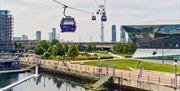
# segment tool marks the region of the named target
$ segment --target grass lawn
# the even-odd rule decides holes
[[[131,67],[136,69],[136,65],[138,70],[138,68],[141,68],[143,66],[145,70],[159,71],[164,72],[168,72],[173,73],[174,71],[174,65],[162,64],[147,62],[142,62],[137,66],[138,62],[140,61],[137,60],[105,60],[107,61],[102,61],[98,63],[97,61],[89,62],[84,62],[85,65],[88,65],[97,66],[97,64],[101,64],[104,63],[102,64],[106,63],[110,63],[115,64],[117,69],[121,69],[128,70],[128,67],[127,66]],[[178,66],[177,69],[178,72],[180,72],[180,66]]]

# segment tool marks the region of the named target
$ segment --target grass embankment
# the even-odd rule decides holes
[[[173,73],[174,71],[174,65],[162,64],[147,62],[140,62],[140,63],[138,66],[139,61],[137,60],[105,60],[107,61],[96,62],[98,61],[88,62],[84,62],[85,65],[89,65],[96,66],[99,64],[104,64],[109,63],[114,64],[116,65],[116,69],[121,69],[128,70],[128,67],[135,68],[133,69],[138,69],[142,67],[143,66],[145,70],[150,70],[154,71],[167,72]],[[177,72],[180,72],[180,66],[177,67]]]

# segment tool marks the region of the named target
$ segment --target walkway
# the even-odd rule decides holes
[[[139,80],[147,81],[156,83],[163,84],[171,86],[174,86],[175,84],[174,78],[174,74],[168,73],[159,72],[151,71],[143,71],[142,75],[140,77],[139,74],[139,70],[131,71],[127,70],[115,69],[115,76],[117,77],[121,77],[130,79]],[[95,73],[104,74],[113,75],[113,69],[108,69],[108,73],[107,70],[107,69],[103,67],[101,70],[100,67],[84,65],[76,64],[67,63],[67,66],[65,66],[61,63],[63,62],[54,61],[50,60],[41,60],[41,64],[46,66],[49,67],[54,67],[62,69],[65,68],[69,68],[69,69],[78,71],[83,72]],[[29,61],[25,58],[24,58],[20,61],[29,62],[36,62],[32,60],[30,61],[29,59]],[[180,80],[178,77],[178,83],[180,86]]]
[[[18,73],[23,72],[30,71],[31,68],[35,67],[33,64],[32,66],[22,69],[12,70],[0,71],[0,74],[4,74],[13,73]]]

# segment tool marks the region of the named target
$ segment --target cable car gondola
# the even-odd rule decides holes
[[[92,21],[95,21],[96,20],[96,16],[92,16]]]
[[[76,28],[77,28],[75,19],[74,18],[70,16],[66,16],[65,12],[67,7],[69,6],[65,6],[64,8],[64,12],[63,13],[65,17],[63,18],[62,19],[60,23],[60,26],[62,31],[60,32],[75,32]]]
[[[67,8],[82,12],[90,14],[92,14],[92,13],[82,10],[68,6],[56,0],[51,0],[53,1],[65,7],[63,7],[64,9],[63,13],[64,15],[64,19],[63,17],[60,23],[61,32],[75,32],[77,27],[75,19],[73,17],[69,16],[66,15],[66,10]],[[92,20],[96,20],[96,16],[92,16]]]
[[[62,18],[60,25],[62,31],[60,32],[75,32],[76,28],[77,28],[76,24],[75,19],[69,16],[68,16],[64,18]]]
[[[101,21],[106,22],[107,20],[107,19],[106,15],[102,15],[101,17]]]

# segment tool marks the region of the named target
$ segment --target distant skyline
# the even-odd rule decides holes
[[[160,24],[167,24],[165,23],[172,24],[180,24],[180,0],[158,0],[154,1],[150,0],[107,0],[107,13],[108,21],[105,25],[105,41],[111,41],[111,29],[112,25],[116,25],[118,31],[119,30],[120,31],[120,25],[129,25]],[[42,33],[42,39],[44,39],[48,40],[49,38],[49,31],[50,33],[53,27],[60,31],[59,23],[61,19],[63,16],[63,10],[62,6],[59,5],[50,0],[1,0],[0,4],[0,8],[2,9],[6,9],[10,11],[14,17],[14,36],[27,35],[29,39],[35,39],[36,37],[36,31],[41,31]],[[77,24],[77,29],[75,33],[63,33],[59,34],[59,32],[57,32],[60,37],[65,41],[100,41],[100,20],[95,21],[91,21],[91,15],[86,14],[68,9],[67,14],[72,16],[76,18]],[[74,7],[92,12],[96,12],[97,10],[97,6],[94,0],[85,0],[87,1],[81,0],[65,0],[67,1],[61,0],[57,0],[73,7]],[[118,37],[120,33],[121,32],[117,32],[117,41],[119,41]]]

